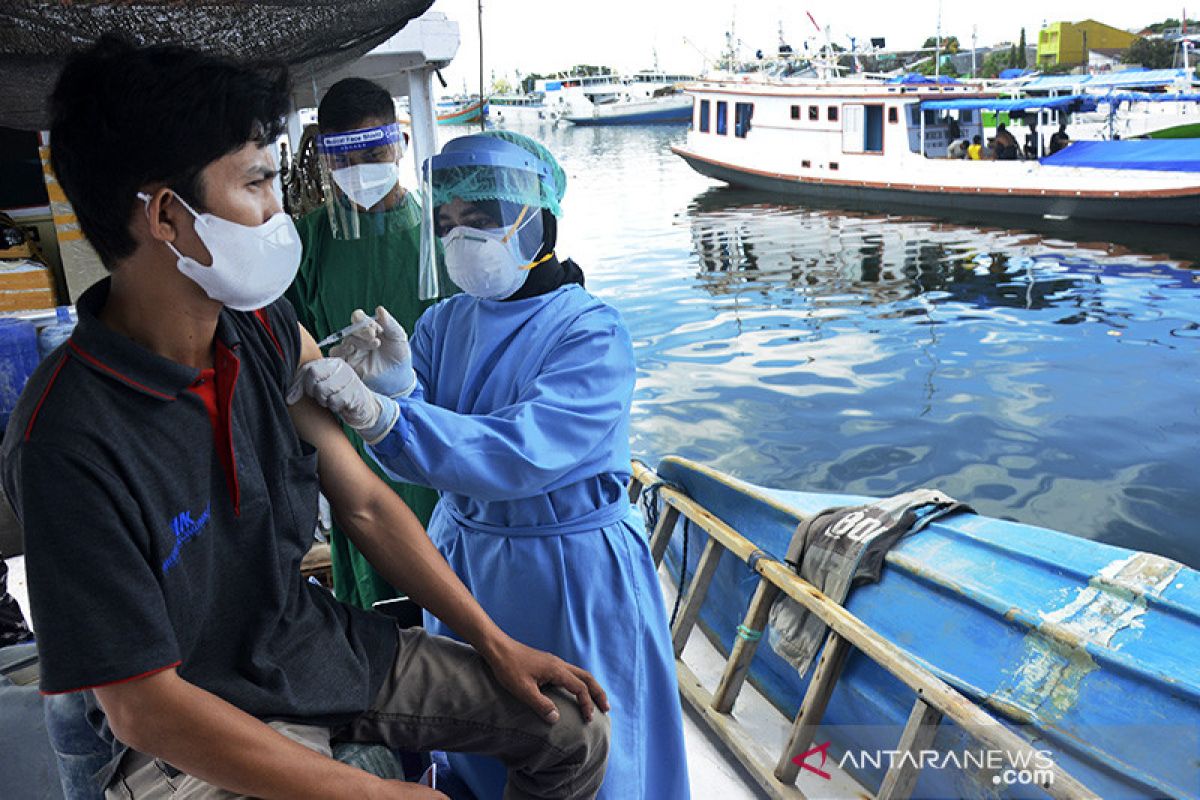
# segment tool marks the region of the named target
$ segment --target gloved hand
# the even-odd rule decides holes
[[[405,330],[381,305],[376,311],[373,323],[348,335],[330,350],[330,355],[345,360],[372,390],[393,398],[408,396],[416,385],[416,377],[412,364],[411,350]],[[351,324],[369,319],[363,310],[356,309],[351,316]]]
[[[368,444],[375,444],[384,438],[394,425],[399,415],[399,406],[388,397],[379,395],[367,387],[348,363],[338,358],[323,358],[310,361],[298,369],[286,399],[292,404],[306,394],[338,416],[343,422],[358,431]]]

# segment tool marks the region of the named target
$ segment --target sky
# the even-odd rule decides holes
[[[806,11],[823,27],[829,26],[835,42],[847,47],[851,36],[859,40],[885,36],[888,48],[916,48],[936,32],[940,4],[935,0],[813,0],[809,2],[758,0],[614,0],[587,3],[576,0],[483,0],[485,82],[493,74],[513,80],[516,71],[550,73],[581,63],[610,65],[626,72],[653,66],[656,51],[659,67],[665,71],[700,73],[705,54],[713,59],[721,54],[731,22],[747,59],[757,49],[774,50],[781,22],[786,40],[799,51],[804,38],[818,35]],[[1092,18],[1118,28],[1133,29],[1170,17],[1181,18],[1184,5],[1176,0],[1141,0],[1135,3],[1106,0],[1004,0],[990,3],[963,0],[940,3],[943,35],[954,35],[968,48],[974,28],[979,46],[1018,39],[1024,25],[1030,45],[1036,43],[1036,33],[1044,23]],[[478,91],[478,57],[477,0],[436,0],[432,8],[460,23],[461,44],[457,58],[443,73],[452,92],[462,91],[464,79],[470,92]],[[1192,18],[1200,16],[1200,0],[1193,0]]]

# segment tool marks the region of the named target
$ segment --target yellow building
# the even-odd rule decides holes
[[[1043,69],[1061,64],[1071,66],[1087,64],[1089,52],[1094,49],[1126,49],[1139,37],[1133,34],[1090,19],[1079,22],[1058,22],[1049,25],[1039,32],[1037,52],[1037,66]]]

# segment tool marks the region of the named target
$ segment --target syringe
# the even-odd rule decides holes
[[[376,321],[370,317],[351,324],[332,334],[326,337],[317,343],[319,348],[325,348],[325,347],[339,342],[347,336],[369,326]]]

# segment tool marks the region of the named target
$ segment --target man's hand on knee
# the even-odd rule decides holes
[[[591,721],[596,706],[605,712],[609,711],[609,705],[604,691],[590,673],[548,653],[528,647],[508,637],[504,638],[483,654],[497,679],[509,692],[537,712],[548,724],[558,722],[559,713],[553,701],[540,690],[542,686],[550,685],[559,686],[574,696],[586,721]]]

